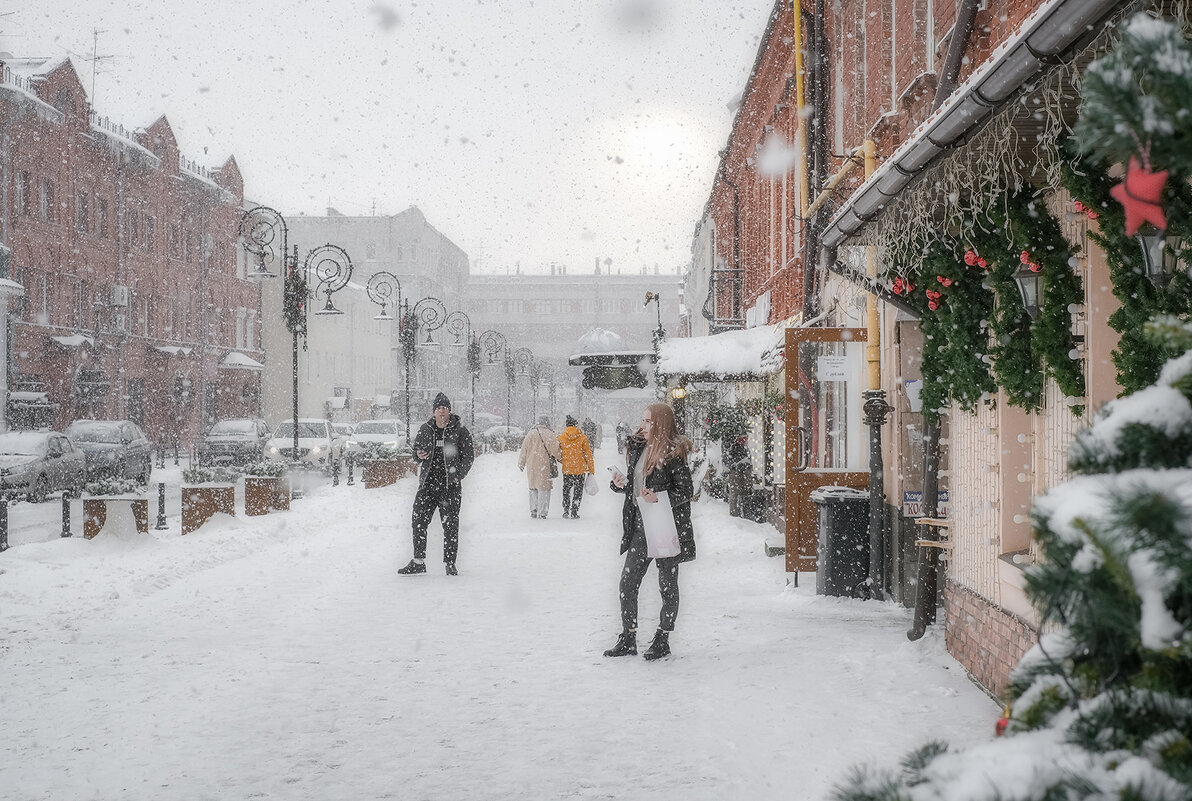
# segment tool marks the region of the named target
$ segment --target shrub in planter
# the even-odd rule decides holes
[[[413,471],[410,453],[393,447],[382,446],[364,457],[363,476],[364,483],[366,488],[375,488],[390,485],[394,483],[403,476]]]
[[[195,467],[183,471],[182,504],[182,535],[188,534],[196,530],[214,514],[220,512],[233,515],[235,495],[234,484],[240,475],[239,471],[226,467],[219,466],[209,468]]]
[[[286,471],[286,466],[280,462],[263,461],[250,464],[244,468],[245,478],[245,514],[252,516],[266,515],[270,510],[288,510],[290,497],[289,487],[283,477]]]
[[[141,497],[141,488],[134,479],[110,478],[86,484],[85,489],[88,496],[83,501],[84,537],[90,539],[96,536],[107,524],[109,507],[109,503],[127,505],[131,510],[134,525],[121,527],[134,528],[137,533],[148,534],[148,498]]]

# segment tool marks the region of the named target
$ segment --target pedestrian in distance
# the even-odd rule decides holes
[[[447,576],[458,576],[457,566],[459,519],[462,497],[462,484],[474,462],[474,448],[471,433],[462,423],[458,415],[451,413],[451,402],[441,391],[434,400],[433,416],[419,427],[413,446],[415,463],[419,465],[419,486],[414,499],[412,514],[413,559],[397,572],[402,575],[426,574],[427,529],[437,508],[443,528],[443,556]]]
[[[728,448],[725,457],[725,466],[728,473],[727,489],[729,512],[732,517],[741,517],[744,513],[744,499],[751,492],[753,483],[752,472],[752,463],[747,446],[747,437],[740,436],[735,438]]]
[[[546,519],[548,515],[551,493],[553,488],[552,473],[557,474],[557,465],[562,456],[557,436],[549,424],[549,417],[542,415],[536,425],[527,432],[520,451],[518,465],[519,469],[526,473],[529,487],[530,518]]]
[[[618,422],[615,430],[618,454],[623,454],[630,431],[628,424],[623,420]]]
[[[558,437],[561,454],[561,464],[563,479],[563,518],[577,519],[584,490],[586,476],[594,474],[595,470],[591,446],[587,438],[578,427],[576,419],[570,415],[566,415],[564,431]]]
[[[591,446],[596,450],[599,446],[597,439],[598,435],[598,431],[596,423],[589,417],[585,417],[584,420],[580,426],[581,430],[588,439]]]
[[[614,647],[604,652],[606,658],[637,654],[638,595],[641,583],[652,560],[656,563],[662,603],[659,626],[652,643],[643,656],[649,662],[670,654],[669,635],[674,629],[679,606],[678,565],[695,559],[696,551],[691,515],[692,479],[687,463],[692,443],[677,432],[673,410],[665,403],[655,403],[645,409],[639,430],[627,440],[625,473],[615,470],[610,488],[625,495],[622,517],[623,531],[620,551],[626,557],[619,585],[622,631]],[[669,504],[673,523],[671,533],[677,540],[670,556],[651,556],[651,551],[662,552],[653,537],[647,537],[643,513],[650,517],[652,527],[656,526],[661,510],[650,506],[663,501]]]

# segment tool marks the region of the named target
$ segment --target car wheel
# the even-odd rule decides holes
[[[49,492],[49,483],[44,475],[37,479],[32,489],[27,496],[28,503],[41,503],[46,500]]]

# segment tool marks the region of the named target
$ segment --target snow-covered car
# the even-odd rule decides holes
[[[294,425],[292,420],[283,421],[275,428],[272,438],[266,443],[265,456],[266,460],[277,461],[288,463],[298,462],[329,471],[334,463],[338,462],[341,455],[341,441],[335,436],[330,423],[324,418],[298,418],[298,452],[294,454]]]
[[[254,418],[230,418],[216,422],[199,443],[197,451],[198,460],[200,465],[236,464],[241,465],[263,460],[266,444],[272,435],[265,420]]]
[[[152,445],[140,427],[130,420],[76,420],[67,427],[64,433],[77,449],[82,451],[86,459],[87,481],[110,477],[131,478],[143,485],[149,482],[152,464]]]
[[[496,452],[519,449],[526,433],[524,429],[514,426],[499,425],[491,427],[485,430],[481,436],[483,444],[490,450]]]
[[[363,420],[356,425],[353,435],[347,440],[344,452],[358,458],[383,447],[399,449],[405,449],[407,445],[404,422],[396,419]]]
[[[81,490],[86,478],[86,461],[83,453],[75,447],[64,434],[54,431],[22,431],[0,434],[0,494],[7,498],[23,494],[30,503],[43,502],[49,493],[61,490],[77,495]]]
[[[345,442],[351,437],[356,427],[356,424],[344,422],[334,422],[331,424],[334,435]]]

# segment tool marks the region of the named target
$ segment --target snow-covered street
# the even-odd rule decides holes
[[[898,605],[815,596],[813,575],[788,588],[781,560],[763,557],[761,527],[729,516],[721,501],[700,501],[694,515],[700,558],[681,569],[682,604],[671,657],[656,663],[600,656],[616,638],[621,497],[605,489],[585,499],[579,520],[561,520],[558,481],[549,520],[530,520],[515,453],[482,455],[465,485],[458,578],[443,575],[438,521],[432,524],[427,576],[403,578],[394,573],[410,556],[409,515],[415,479],[380,490],[323,486],[282,514],[215,519],[197,533],[124,540],[106,534],[17,545],[0,556],[1,796],[12,799],[520,799],[820,799],[859,761],[894,763],[912,747],[933,736],[959,747],[991,739],[998,710],[945,651],[938,628],[914,644],[905,639],[911,613]],[[642,590],[642,635],[653,632],[659,603],[653,569]],[[599,476],[617,455],[607,446],[596,454]]]

